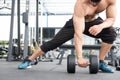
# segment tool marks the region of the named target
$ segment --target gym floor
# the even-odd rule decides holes
[[[66,70],[66,59],[64,59],[61,65],[57,65],[58,61],[59,60],[53,60],[53,62],[40,62],[36,65],[33,65],[31,69],[19,70],[18,71],[17,66],[22,62],[17,61],[7,62],[4,60],[0,59],[0,80],[120,80],[120,71],[115,71],[115,73],[106,73],[100,72],[96,74],[89,74],[89,67],[85,68],[81,68],[77,66],[76,67],[76,73],[74,74],[68,74]],[[113,66],[112,68],[114,68]]]

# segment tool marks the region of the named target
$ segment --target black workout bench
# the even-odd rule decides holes
[[[73,50],[74,49],[74,45],[64,45],[66,44],[62,45],[59,47],[61,49],[60,53],[61,55],[59,59],[59,63],[58,64],[60,65],[62,61],[64,53],[65,53],[65,49],[69,49]],[[90,50],[94,49],[92,50],[99,50],[101,46],[100,44],[95,44],[97,45],[83,45],[83,50],[87,50],[86,49]],[[111,49],[115,49],[116,47],[114,44]],[[73,53],[72,52],[72,54],[73,54]]]

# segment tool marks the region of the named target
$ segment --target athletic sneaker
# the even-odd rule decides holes
[[[114,70],[108,66],[105,62],[100,62],[99,65],[99,69],[104,72],[110,73],[114,73]]]
[[[19,66],[18,64],[18,69],[22,69],[31,68],[32,66],[31,67],[31,62],[27,57]]]

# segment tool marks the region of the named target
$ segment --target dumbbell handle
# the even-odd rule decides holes
[[[88,67],[90,64],[91,63],[88,63]],[[78,63],[74,64],[77,65],[78,65]]]

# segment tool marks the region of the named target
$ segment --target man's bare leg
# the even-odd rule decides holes
[[[99,58],[100,60],[104,60],[105,57],[107,53],[108,53],[112,46],[112,44],[110,44],[102,42],[100,52]]]
[[[33,61],[33,60],[44,53],[41,49],[42,48],[39,48],[36,50],[35,51],[29,58],[29,60]]]
[[[105,57],[107,53],[108,53],[112,46],[112,44],[110,44],[102,42],[100,51],[99,60],[100,58],[99,69],[103,71],[103,72],[112,73],[114,72],[114,70],[106,65],[104,62]]]

